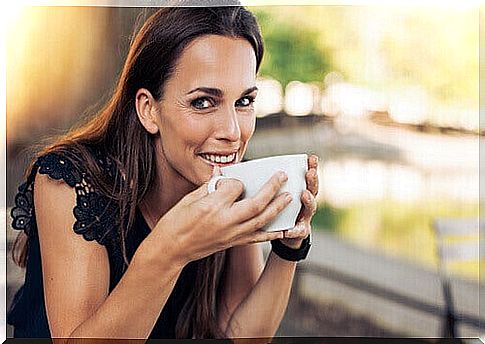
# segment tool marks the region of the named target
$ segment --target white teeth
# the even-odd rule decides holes
[[[229,163],[233,161],[235,159],[236,153],[232,153],[232,154],[226,156],[222,156],[209,154],[201,154],[201,155],[203,158],[212,162],[223,163]]]

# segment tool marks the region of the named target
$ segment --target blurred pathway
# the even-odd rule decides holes
[[[380,327],[369,318],[364,315],[360,315],[351,311],[341,304],[335,303],[331,303],[318,305],[304,300],[300,300],[293,289],[289,304],[284,318],[277,332],[276,336],[299,336],[303,337],[312,336],[327,336],[331,337],[342,336],[359,336],[382,337],[402,337],[403,335],[386,330]]]

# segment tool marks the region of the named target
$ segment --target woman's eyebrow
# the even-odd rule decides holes
[[[221,90],[216,88],[204,87],[198,87],[188,92],[187,95],[189,95],[198,91],[206,93],[213,96],[221,98],[223,96],[224,92]],[[242,96],[248,95],[249,94],[259,89],[255,86],[244,91],[241,95]]]
[[[219,89],[215,88],[203,87],[198,87],[188,92],[187,95],[189,95],[198,91],[200,91],[219,98],[223,96],[223,91]]]
[[[241,95],[241,96],[245,96],[259,89],[257,88],[259,87],[253,86],[255,87],[252,87],[244,91]]]

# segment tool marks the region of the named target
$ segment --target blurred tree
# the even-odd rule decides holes
[[[295,80],[306,82],[322,81],[324,77],[331,69],[330,55],[326,50],[319,40],[320,36],[317,30],[298,25],[293,21],[289,21],[284,18],[274,15],[270,9],[258,8],[252,12],[257,16],[261,28],[265,43],[265,54],[260,72],[262,76],[270,77],[276,79],[285,87],[290,81]]]
[[[266,44],[267,51],[260,74],[271,76],[283,82],[294,79],[302,81],[322,80],[326,71],[333,70],[340,72],[348,82],[387,92],[417,85],[422,86],[432,98],[441,103],[456,103],[466,107],[478,108],[479,32],[479,14],[476,7],[451,8],[408,6],[268,6],[251,8],[258,17]]]
[[[393,18],[392,25],[389,19],[381,21],[381,25],[386,27],[383,33],[380,48],[388,63],[389,71],[389,81],[400,85],[419,84],[424,86],[434,98],[444,103],[457,102],[466,105],[478,106],[478,72],[479,68],[478,53],[479,40],[478,21],[478,12],[471,8],[465,8],[452,10],[444,8],[394,8],[389,11],[389,18]],[[371,15],[379,9],[375,9]]]

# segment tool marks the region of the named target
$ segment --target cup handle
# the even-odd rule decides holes
[[[228,177],[222,175],[218,175],[220,176],[215,176],[210,179],[208,183],[207,189],[208,193],[209,194],[215,191],[217,182],[222,179],[230,179],[232,178]]]

